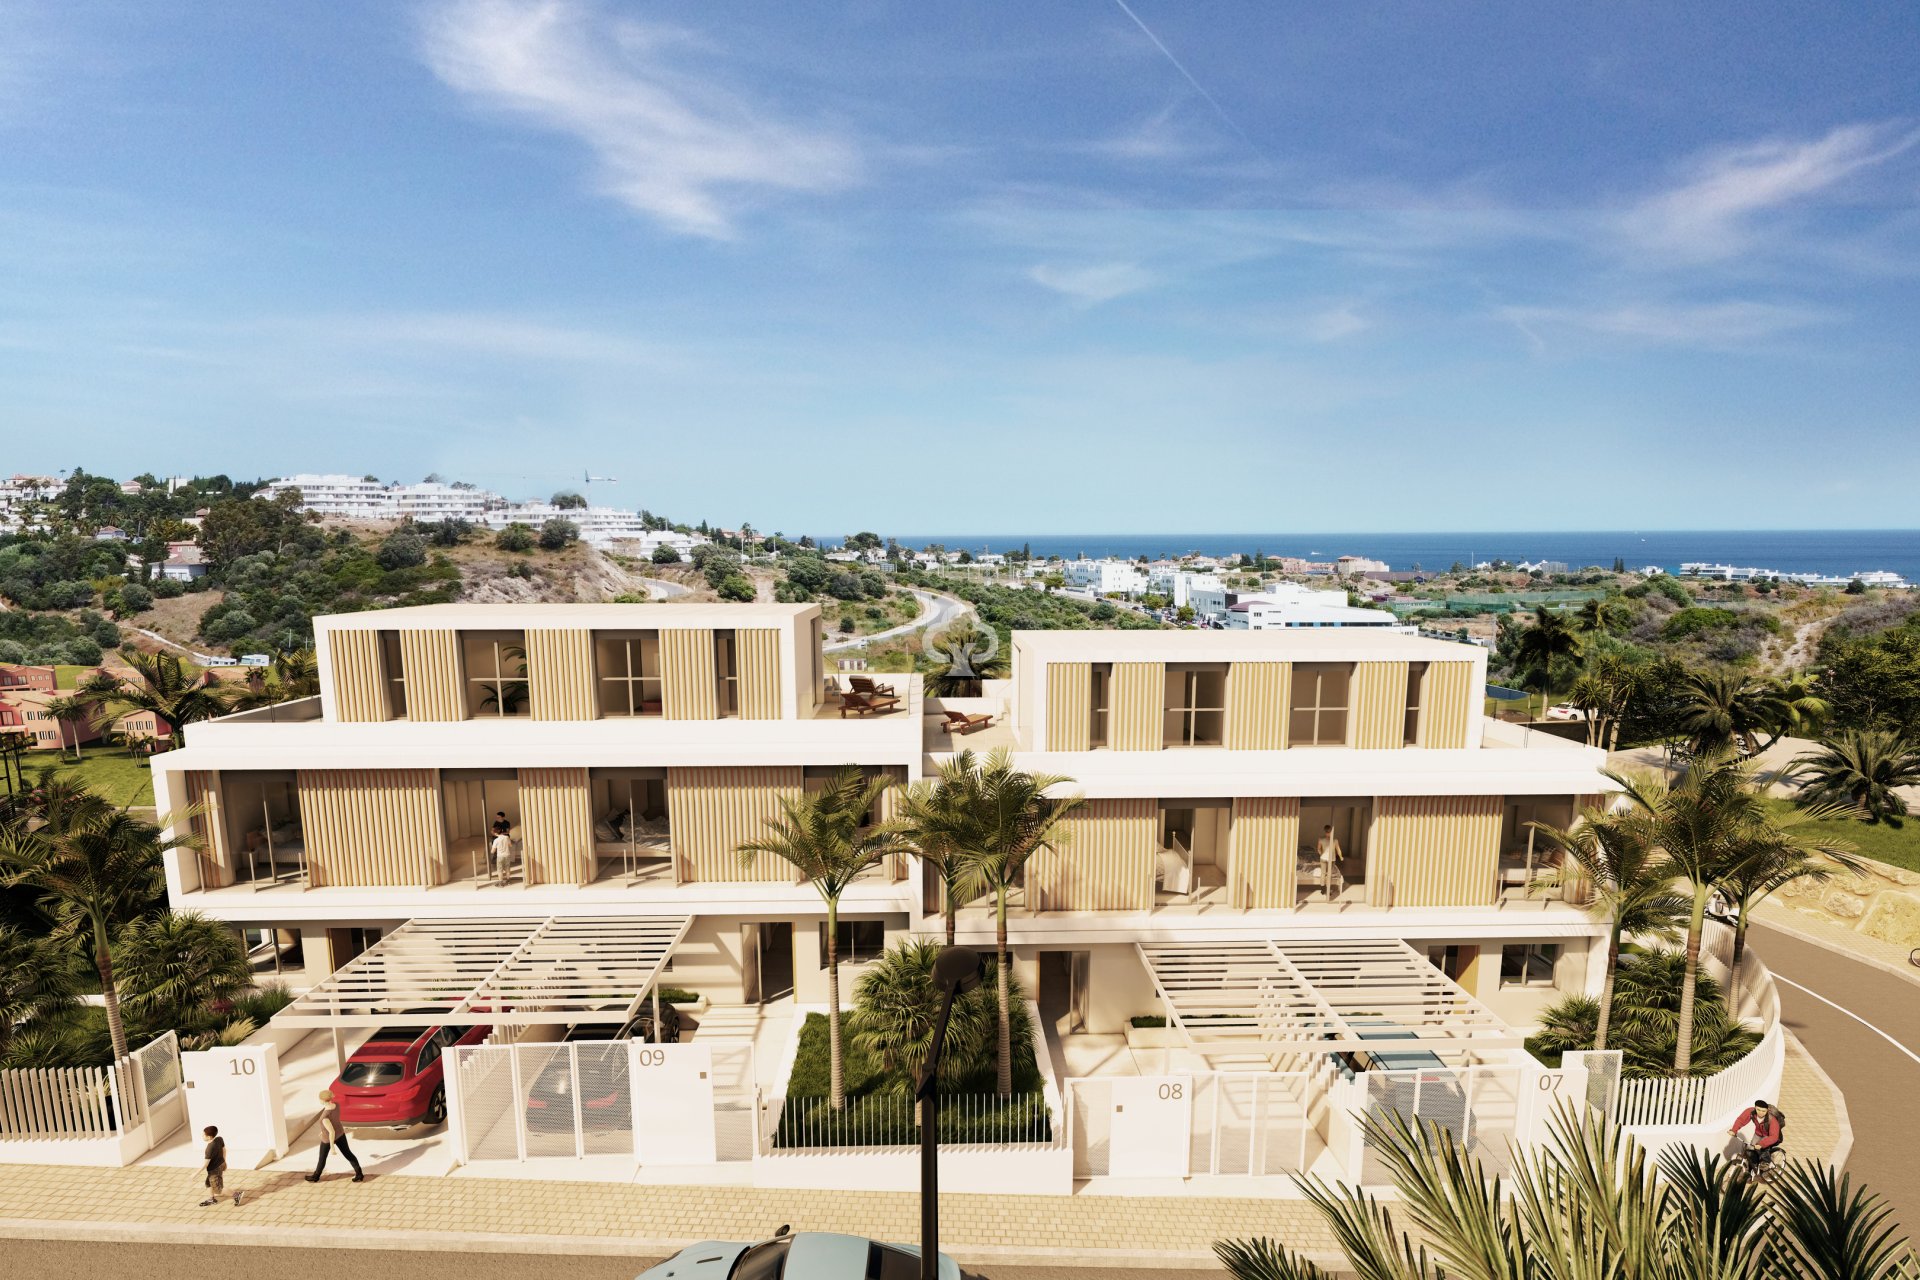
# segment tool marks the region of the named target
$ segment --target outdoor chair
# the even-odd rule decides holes
[[[870,677],[860,676],[848,676],[849,684],[854,692],[869,696],[877,695],[890,697],[895,696],[895,690],[891,685],[879,684]]]
[[[990,713],[977,713],[971,714],[947,709],[943,714],[945,718],[941,725],[942,729],[951,734],[966,734],[991,725],[993,718]]]
[[[897,709],[900,698],[887,695],[869,695],[850,691],[843,694],[840,710],[843,719],[850,713],[861,715],[883,713]]]

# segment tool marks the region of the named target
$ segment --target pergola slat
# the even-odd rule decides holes
[[[688,916],[550,917],[408,922],[294,1001],[274,1019],[281,1025],[299,1027],[370,1027],[409,1021],[438,1025],[545,1024],[627,1021],[645,998],[691,922]]]

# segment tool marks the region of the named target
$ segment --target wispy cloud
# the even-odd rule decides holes
[[[862,162],[856,143],[835,129],[792,121],[726,87],[711,57],[692,65],[707,50],[686,33],[613,17],[580,0],[448,0],[429,11],[423,25],[423,56],[436,77],[478,104],[582,142],[596,158],[598,186],[608,195],[678,231],[717,239],[732,235],[740,204],[766,192],[824,192],[857,182]]]
[[[1598,336],[1642,344],[1718,349],[1742,347],[1789,332],[1832,322],[1839,318],[1830,312],[1801,306],[1745,300],[1731,300],[1708,303],[1632,303],[1600,308],[1511,306],[1499,309],[1499,316],[1517,328],[1538,351],[1548,350],[1559,339],[1575,335]]]
[[[1069,267],[1040,264],[1030,269],[1029,278],[1043,287],[1087,303],[1095,304],[1112,300],[1150,287],[1156,280],[1155,275],[1132,262],[1112,262]]]
[[[1812,140],[1771,139],[1718,149],[1696,158],[1678,183],[1640,201],[1623,213],[1618,225],[1630,240],[1646,248],[1688,258],[1709,259],[1734,255],[1749,245],[1757,218],[1835,187],[1850,177],[1905,152],[1920,141],[1920,132],[1883,124],[1859,123],[1836,128]]]

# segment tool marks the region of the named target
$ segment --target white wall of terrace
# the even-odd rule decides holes
[[[670,721],[648,718],[582,721],[536,721],[520,718],[433,722],[342,723],[317,720],[289,724],[249,717],[236,717],[195,724],[190,744],[159,762],[166,772],[217,769],[361,768],[614,767],[882,764],[904,765],[917,777],[923,757],[920,717],[898,713],[857,719],[827,719]]]

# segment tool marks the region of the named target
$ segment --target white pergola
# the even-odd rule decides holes
[[[635,1015],[654,986],[663,965],[688,930],[688,915],[411,920],[289,1004],[273,1021],[281,1026],[347,1029],[412,1023],[427,1026],[623,1023]]]
[[[1522,1045],[1524,1038],[1401,939],[1272,940],[1139,943],[1137,948],[1173,1025],[1202,1054],[1275,1056],[1368,1048],[1385,1051],[1422,1049],[1438,1053],[1507,1049]],[[1382,1039],[1381,1032],[1402,1032],[1415,1040]]]

